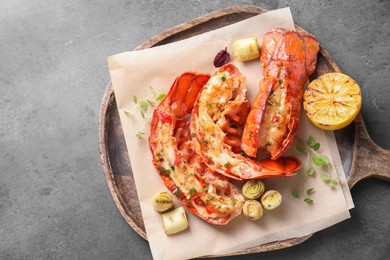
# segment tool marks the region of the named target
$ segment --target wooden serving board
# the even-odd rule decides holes
[[[112,83],[109,83],[105,92],[101,106],[99,121],[99,149],[104,172],[110,191],[117,206],[122,215],[134,230],[145,239],[147,238],[131,167],[113,91]],[[390,181],[390,151],[383,149],[375,144],[368,135],[362,116],[359,114],[353,124],[341,130],[335,131],[336,138],[344,170],[347,175],[348,184],[351,189],[359,180],[369,177],[378,177]],[[241,5],[228,8],[208,14],[172,28],[153,37],[135,49],[139,50],[173,42],[206,32],[240,21],[268,11],[255,6]],[[307,236],[269,243],[235,252],[228,255],[235,255],[269,251],[289,247],[301,243],[312,236]],[[318,58],[316,72],[311,76],[312,80],[325,73],[340,71],[333,59],[325,49],[321,48]],[[296,25],[297,30],[303,30],[302,28]],[[226,255],[212,255],[214,257]]]

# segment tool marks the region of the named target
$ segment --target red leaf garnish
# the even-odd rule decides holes
[[[225,47],[225,49],[218,52],[214,60],[214,66],[218,68],[228,63],[230,58],[230,54],[227,51],[227,47]]]

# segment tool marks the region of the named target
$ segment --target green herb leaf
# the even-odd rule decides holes
[[[138,99],[137,96],[133,96],[133,101],[136,105],[138,103]]]
[[[312,167],[311,167],[306,171],[308,172],[306,172],[308,176],[313,176],[315,173],[315,169]]]
[[[136,137],[139,138],[143,138],[143,134],[144,135],[142,132],[138,132],[137,134],[136,132]]]
[[[305,146],[303,146],[297,145],[296,148],[297,150],[303,153],[306,153],[308,150],[309,149]]]
[[[154,106],[155,106],[155,102],[151,100],[146,100],[149,105]]]
[[[291,194],[294,198],[300,198],[300,193],[297,191],[292,191]]]
[[[224,74],[221,78],[222,82],[226,81],[226,76]]]
[[[331,179],[328,184],[328,185],[330,188],[334,188],[338,183],[338,179]]]
[[[145,113],[148,108],[148,103],[146,101],[142,101],[140,102],[140,106],[143,112],[144,111],[145,111]]]
[[[266,146],[271,146],[272,144],[269,140],[266,144]]]
[[[319,150],[320,146],[320,143],[315,143],[317,144],[314,144],[311,148],[315,151]]]
[[[161,101],[165,98],[166,94],[159,94],[157,98],[156,99],[157,101]]]
[[[339,182],[338,176],[333,180],[331,170],[332,161],[328,157],[324,155],[320,155],[316,152],[320,149],[321,145],[316,140],[313,136],[309,136],[305,143],[296,137],[300,144],[296,146],[297,150],[303,153],[307,153],[307,161],[309,158],[315,166],[322,167],[323,171],[326,167],[325,173],[320,173],[320,177],[324,183],[330,187],[330,188],[334,188]],[[305,193],[303,186],[305,182],[309,179],[306,177],[303,181],[300,190],[300,195],[305,197],[304,200],[307,204],[311,204],[315,202],[309,197],[314,192],[314,188],[308,188]],[[303,174],[307,176],[313,176],[317,173],[315,167],[309,167],[308,163],[306,160],[306,163],[302,169],[308,168],[305,170],[300,170],[296,172]]]
[[[231,165],[230,162],[228,162],[224,164],[224,167],[227,168]]]
[[[145,119],[145,115],[143,110],[141,110],[140,113],[141,113],[141,117],[144,119]]]
[[[124,110],[125,115],[130,116],[132,115],[132,112],[127,110]]]
[[[315,165],[320,166],[324,166],[328,164],[329,164],[329,160],[326,156],[322,155],[315,155],[317,156],[313,156],[312,160]]]
[[[307,145],[310,147],[314,146],[317,142],[316,141],[314,137],[312,136],[311,135],[307,141]]]
[[[305,198],[304,201],[305,202],[310,205],[311,204],[315,203],[314,202],[311,198]]]
[[[139,138],[143,138],[145,134],[145,132],[142,132],[140,131],[136,133],[136,137]]]
[[[238,201],[238,199],[234,198],[232,198],[233,204],[233,205],[237,205],[236,204]]]
[[[321,179],[325,182],[330,182],[331,178],[330,174],[321,173],[320,175]]]
[[[320,147],[320,145],[313,136],[310,136],[308,140],[307,141],[307,145],[315,151],[317,151]]]
[[[309,188],[306,192],[307,195],[310,195],[314,193],[314,188]]]

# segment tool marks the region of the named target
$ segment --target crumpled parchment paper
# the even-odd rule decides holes
[[[305,190],[313,186],[314,192],[311,196],[315,203],[308,205],[301,198],[293,198],[291,192],[300,188],[304,178],[302,174],[289,178],[263,180],[267,189],[277,189],[283,196],[283,204],[273,211],[266,211],[262,219],[254,223],[241,216],[237,217],[226,226],[215,226],[208,223],[187,211],[189,229],[176,235],[166,236],[162,227],[161,214],[153,210],[151,199],[154,193],[167,190],[152,163],[152,159],[147,140],[150,131],[149,126],[141,116],[139,107],[134,107],[133,96],[141,100],[147,98],[156,98],[150,90],[150,86],[162,93],[167,93],[175,78],[186,71],[194,71],[202,73],[212,73],[216,70],[213,65],[213,60],[217,52],[227,46],[230,52],[233,40],[250,37],[257,37],[261,46],[262,35],[274,27],[295,29],[289,7],[259,15],[241,22],[181,41],[145,50],[125,52],[111,56],[108,60],[111,78],[137,189],[148,239],[153,257],[157,259],[184,259],[232,252],[270,242],[304,236],[326,228],[350,217],[349,210],[353,205],[334,137],[332,132],[325,132],[315,127],[303,116],[297,135],[302,140],[307,140],[310,135],[322,144],[319,153],[332,158],[331,174],[340,178],[340,184],[331,189],[320,179],[320,173],[326,170],[317,168],[314,176],[308,178],[303,187]],[[258,91],[258,84],[262,78],[262,69],[258,60],[243,63],[235,60],[232,54],[232,62],[247,76],[248,98],[251,102]],[[306,162],[306,155],[295,150],[296,142],[287,153],[299,158],[302,162]],[[138,131],[145,131],[145,138],[140,139],[135,136]],[[146,118],[151,115],[152,109],[150,106],[145,114]],[[176,201],[176,207],[181,205]]]

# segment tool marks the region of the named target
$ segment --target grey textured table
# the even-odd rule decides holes
[[[296,0],[292,1],[125,1],[60,0],[41,1],[1,0],[0,5],[0,105],[1,110],[0,131],[0,259],[151,259],[148,243],[135,233],[120,215],[111,197],[101,168],[97,142],[98,116],[101,99],[109,79],[106,56],[133,49],[147,39],[171,27],[215,10],[238,4],[253,4],[270,10],[290,6],[295,22],[315,35],[336,61],[340,68],[359,82],[363,93],[362,113],[373,140],[386,149],[390,149],[390,97],[389,93],[390,55],[390,1],[382,0],[369,1],[365,0],[351,1],[321,0],[317,2]],[[376,179],[366,179],[351,189],[356,208],[351,211],[352,218],[316,234],[306,242],[292,248],[252,255],[231,257],[233,259],[390,259],[390,184]]]

